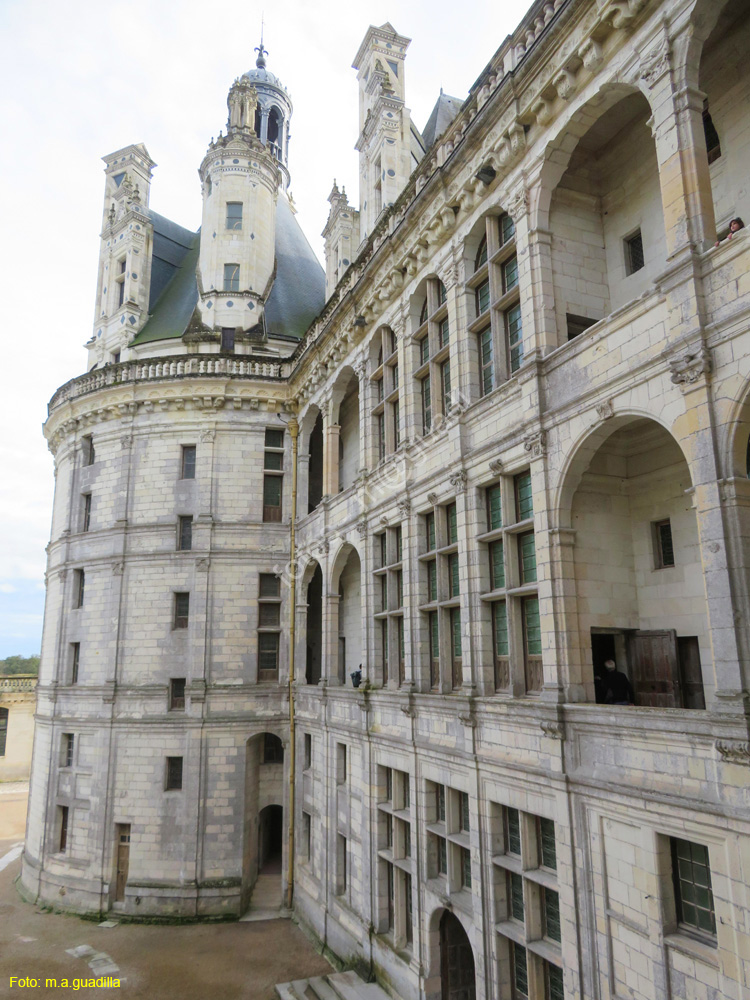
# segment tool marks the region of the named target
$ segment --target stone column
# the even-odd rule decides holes
[[[359,380],[359,449],[360,453],[358,467],[360,475],[372,467],[369,459],[370,453],[370,423],[369,418],[371,402],[370,395],[370,383],[367,373],[367,362],[364,357],[354,364],[354,370]]]
[[[340,686],[339,671],[339,653],[338,648],[339,626],[340,598],[338,593],[324,591],[322,605],[322,624],[321,677],[325,679],[329,685]]]
[[[339,449],[340,427],[337,421],[338,417],[338,405],[329,397],[321,406],[323,417],[323,495],[332,497],[337,495],[339,491]]]

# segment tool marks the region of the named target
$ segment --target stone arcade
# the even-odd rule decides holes
[[[88,370],[55,393],[45,428],[57,471],[23,889],[29,898],[81,913],[236,918],[249,904],[260,872],[292,890],[295,914],[335,954],[405,1000],[740,999],[750,992],[749,635],[750,243],[745,229],[715,245],[733,217],[750,215],[750,1],[735,0],[537,0],[462,101],[442,94],[422,132],[411,121],[404,78],[408,41],[388,23],[369,29],[355,58],[360,97],[359,206],[333,183],[324,274],[300,230],[287,192],[290,97],[264,59],[230,87],[227,124],[200,164],[203,226],[196,235],[148,209],[153,162],[141,144],[107,155],[97,306]],[[635,705],[615,704],[608,659],[628,678]]]

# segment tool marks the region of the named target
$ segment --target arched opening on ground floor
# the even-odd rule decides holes
[[[276,909],[280,903],[284,834],[283,811],[284,775],[283,744],[276,734],[265,732],[250,737],[246,742],[241,904],[243,913],[249,906],[256,909],[259,877],[264,875],[263,895],[273,899]]]
[[[440,954],[441,1000],[476,1000],[476,981],[473,951],[467,934],[457,917],[448,911],[444,911],[440,920],[439,930],[440,940]]]
[[[258,831],[258,852],[259,874],[281,874],[283,838],[283,810],[281,806],[273,804],[265,807],[259,814]]]

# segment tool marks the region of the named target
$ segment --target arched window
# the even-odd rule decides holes
[[[261,127],[262,115],[261,111],[260,106],[256,106],[255,115],[254,129],[257,136],[260,137],[261,133]]]
[[[5,755],[7,735],[9,710],[5,708],[0,708],[0,757]]]
[[[704,102],[702,115],[709,165],[721,156],[721,148],[719,136],[710,113],[707,98]]]
[[[268,121],[268,130],[267,137],[270,144],[278,145],[280,140],[281,124],[282,119],[278,109],[272,108],[269,114]]]
[[[480,244],[476,255],[474,269],[476,271],[485,264],[486,264],[488,259],[487,248],[487,239],[485,234]]]
[[[426,296],[420,314],[419,324],[420,326],[426,321],[428,313],[428,302]]]

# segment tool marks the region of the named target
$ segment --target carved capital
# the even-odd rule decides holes
[[[709,376],[712,370],[712,365],[710,353],[704,346],[699,349],[689,351],[680,357],[669,361],[669,367],[671,375],[671,382],[679,386],[683,392]]]
[[[408,498],[404,498],[399,500],[397,504],[398,510],[401,517],[408,517],[411,513],[412,507],[411,502]]]
[[[552,722],[541,722],[540,727],[544,735],[549,738],[559,740],[561,741],[565,739],[564,727],[562,723]]]
[[[529,193],[526,188],[522,188],[510,195],[506,207],[509,214],[517,224],[524,215],[526,215],[529,209]]]
[[[465,470],[459,470],[450,474],[450,482],[456,493],[461,493],[465,492],[467,485],[467,474]]]
[[[724,762],[737,764],[746,766],[750,766],[750,743],[737,741],[727,741],[717,740],[715,744],[715,748]]]
[[[611,398],[596,405],[596,412],[601,420],[606,420],[612,417],[614,414],[613,404]]]
[[[437,504],[439,499],[438,494],[434,492],[432,492],[427,495],[427,501],[433,506]]]
[[[357,530],[361,538],[367,537],[368,529],[367,521],[364,517],[357,522]]]
[[[524,441],[524,450],[530,454],[532,458],[540,458],[546,456],[546,435],[544,431],[540,431],[528,437]]]

